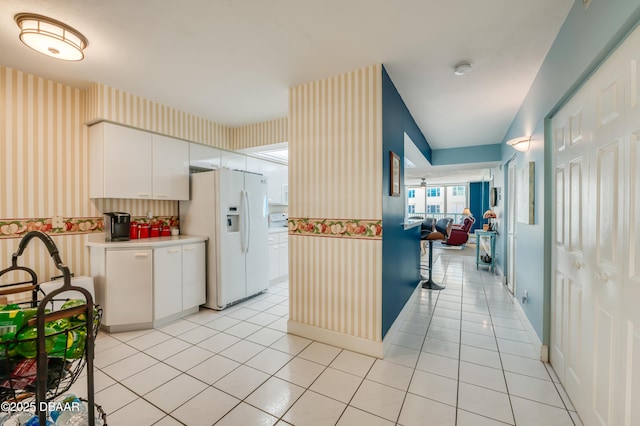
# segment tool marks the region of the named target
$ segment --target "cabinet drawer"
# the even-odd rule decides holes
[[[284,244],[288,243],[288,232],[283,232],[278,234],[278,241],[280,244]]]

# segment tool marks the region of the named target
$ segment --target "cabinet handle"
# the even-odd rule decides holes
[[[184,250],[187,251],[192,251],[196,249],[193,247],[185,247]]]
[[[581,262],[577,261],[574,261],[572,264],[573,269],[577,270],[581,269],[582,265]]]
[[[171,249],[167,251],[167,252],[171,254],[178,253],[181,251],[178,249]]]
[[[134,256],[136,258],[146,258],[148,257],[148,253],[135,253]]]
[[[150,195],[147,193],[138,193],[137,195],[140,197],[147,197]]]
[[[169,196],[165,194],[157,194],[155,195],[159,198],[166,198]]]
[[[600,273],[596,272],[594,275],[594,279],[595,279],[603,283],[607,283],[609,278],[609,276],[604,272]]]

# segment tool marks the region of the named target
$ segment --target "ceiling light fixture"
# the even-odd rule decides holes
[[[454,70],[455,75],[460,76],[462,76],[468,74],[471,69],[471,65],[468,61],[463,61],[455,65]]]
[[[38,52],[54,58],[70,61],[78,61],[84,58],[83,50],[87,47],[88,41],[81,33],[67,25],[51,18],[40,15],[26,13],[22,13],[15,16],[15,20],[21,31],[19,37],[22,42],[32,49]]]
[[[531,137],[532,136],[526,137],[521,137],[514,138],[506,142],[506,144],[510,146],[519,151],[524,152],[528,151],[530,145]]]

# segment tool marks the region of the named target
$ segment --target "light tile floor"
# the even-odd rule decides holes
[[[304,425],[505,425],[582,425],[550,365],[540,362],[506,290],[497,277],[485,270],[475,271],[475,258],[441,254],[434,269],[434,278],[447,286],[442,292],[421,291],[419,299],[411,302],[410,310],[384,361],[285,333],[288,311],[288,284],[284,283],[273,286],[265,293],[221,312],[205,310],[155,330],[108,334],[100,333],[96,345],[95,375],[96,401],[108,412],[108,425]],[[86,395],[85,377],[81,377],[71,391],[79,395]]]

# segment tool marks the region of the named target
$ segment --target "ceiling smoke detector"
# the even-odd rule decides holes
[[[463,61],[454,66],[454,74],[458,76],[462,76],[468,74],[471,69],[471,65],[468,61]]]

